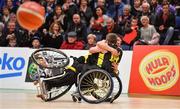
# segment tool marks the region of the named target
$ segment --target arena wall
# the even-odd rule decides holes
[[[25,81],[27,78],[27,71],[29,60],[30,55],[31,57],[31,53],[36,49],[24,48],[11,48],[5,47],[7,48],[1,47],[0,48],[0,88],[3,89],[26,89],[35,90],[36,88],[37,87],[33,86],[32,82],[29,82]],[[128,93],[129,81],[131,68],[132,56],[132,51],[125,51],[124,50],[122,59],[119,65],[120,77],[122,81],[123,87],[122,93]],[[88,51],[86,50],[61,50],[64,52],[69,56],[74,56],[78,57],[79,56],[88,54]],[[70,64],[72,64],[72,60],[70,60]]]

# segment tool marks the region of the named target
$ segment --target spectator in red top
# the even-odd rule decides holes
[[[71,33],[70,31],[67,35],[67,37],[68,35],[67,40],[64,41],[60,47],[60,49],[69,49],[82,50],[84,47],[84,45],[82,41],[78,41],[77,38],[77,33],[73,31]]]
[[[106,25],[106,20],[107,22],[108,17],[109,16],[105,15],[105,11],[103,7],[99,7],[99,5],[96,9],[95,13],[94,11],[94,16],[91,18],[90,23],[90,32],[96,35],[96,40],[99,41],[103,39],[105,39],[105,30],[103,29]]]

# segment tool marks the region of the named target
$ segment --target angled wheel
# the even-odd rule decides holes
[[[32,53],[31,57],[33,62],[37,64],[40,67],[50,69],[57,69],[62,68],[68,65],[69,63],[69,59],[67,55],[63,52],[57,49],[51,48],[41,48],[43,49],[39,49]]]
[[[78,91],[80,95],[81,98],[85,101],[89,103],[93,103],[95,104],[100,103],[104,101],[111,95],[113,87],[113,83],[112,79],[110,75],[107,71],[100,69],[93,69],[91,70],[90,70],[84,73],[80,78],[78,85]]]
[[[111,100],[109,100],[110,102],[111,103],[119,97],[122,91],[122,84],[121,80],[118,75],[116,75],[112,78],[114,85],[113,92],[112,93],[109,99]]]
[[[112,77],[112,79],[114,86],[112,92],[112,93],[109,98],[106,99],[106,103],[107,102],[113,103],[114,101],[115,100],[119,97],[122,91],[122,83],[119,77],[117,76],[119,75],[116,75]],[[92,94],[95,98],[100,99],[100,96],[95,95],[97,94]]]
[[[72,86],[73,85],[66,85],[55,87],[56,86],[49,88],[47,82],[57,78],[60,79],[62,79],[64,75],[65,77],[66,72],[64,72],[64,67],[66,67],[69,63],[69,59],[67,55],[61,51],[57,49],[51,48],[41,48],[43,49],[39,49],[33,52],[31,56],[32,62],[36,64],[38,67],[38,71],[39,77],[37,81],[38,84],[39,82],[39,87],[38,92],[40,92],[40,94],[38,94],[38,97],[45,101],[51,101],[56,99],[62,96],[68,92]],[[34,74],[32,71],[31,75],[33,79],[37,76],[32,75]],[[40,72],[41,69],[44,72]],[[31,70],[34,71],[34,70],[35,69]]]

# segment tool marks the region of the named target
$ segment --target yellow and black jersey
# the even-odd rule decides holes
[[[119,47],[118,49],[117,49],[119,53],[120,51],[120,55],[118,56],[113,56],[110,52],[104,53],[96,53],[90,54],[87,56],[85,56],[85,63],[86,63],[90,65],[96,65],[105,70],[109,72],[109,73],[113,73],[112,63],[119,63],[121,59],[122,55],[122,51]]]

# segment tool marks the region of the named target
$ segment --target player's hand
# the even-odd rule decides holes
[[[114,62],[112,63],[112,67],[115,73],[118,74],[118,64]]]
[[[120,55],[120,54],[116,49],[112,49],[111,51],[112,55],[116,56]]]

